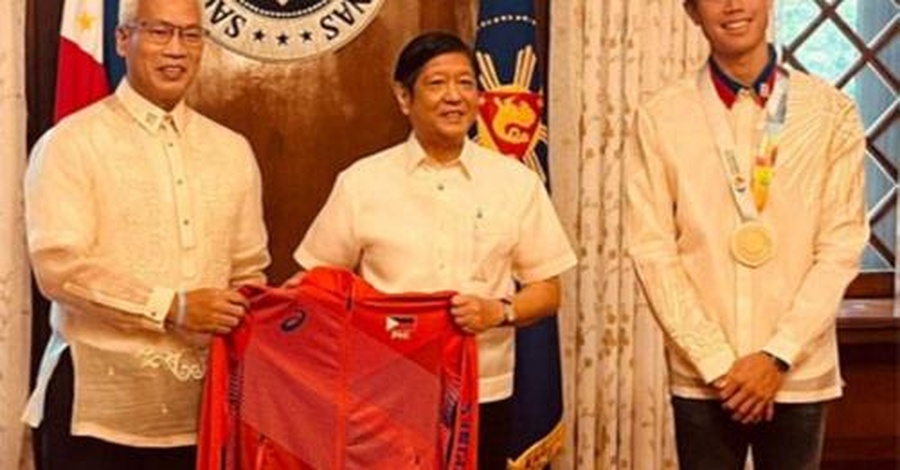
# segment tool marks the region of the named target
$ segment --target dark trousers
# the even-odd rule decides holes
[[[508,456],[511,431],[512,413],[512,399],[507,399],[500,401],[482,404],[479,408],[479,433],[478,466],[479,470],[505,470]]]
[[[39,430],[41,434],[40,462],[42,470],[189,470],[195,467],[196,453],[194,446],[171,448],[139,448],[120,445],[89,437],[74,436],[70,433],[73,397],[73,369],[71,357],[67,350],[63,355],[49,383],[46,398],[44,419]]]
[[[672,399],[675,422],[676,443],[680,468],[687,470],[743,470],[749,448],[752,448],[754,466],[755,470],[817,470],[820,465],[824,435],[826,412],[826,403],[792,404],[776,404],[773,421],[744,425],[734,421],[717,400],[698,400],[675,397]]]

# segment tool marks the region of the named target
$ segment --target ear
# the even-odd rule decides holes
[[[404,87],[400,82],[394,82],[392,86],[395,98],[401,111],[404,115],[408,116],[410,112],[411,103],[412,99],[411,92]]]
[[[116,48],[117,55],[125,59],[128,43],[130,36],[131,32],[125,28],[120,26],[116,28],[115,32]]]
[[[696,0],[685,0],[683,4],[683,8],[690,18],[695,25],[700,26],[701,24],[699,15],[697,9]]]

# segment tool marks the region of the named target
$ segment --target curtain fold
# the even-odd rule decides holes
[[[662,336],[655,324],[625,252],[623,228],[623,160],[635,152],[631,141],[633,114],[639,102],[668,81],[697,66],[706,56],[706,43],[682,9],[682,0],[576,0],[551,3],[549,93],[551,170],[554,199],[581,261],[578,268],[564,277],[565,291],[561,316],[565,413],[567,440],[565,454],[554,464],[557,469],[646,469],[677,468],[666,378],[666,368]]]
[[[22,179],[26,163],[26,114],[24,65],[25,61],[25,0],[8,0],[0,4],[0,254],[0,346],[0,469],[32,469],[29,433],[19,420],[28,390],[28,379],[31,312],[30,301],[30,279],[27,262],[24,233]]]

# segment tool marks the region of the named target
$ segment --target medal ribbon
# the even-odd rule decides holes
[[[764,131],[753,164],[749,188],[736,156],[733,132],[729,129],[725,106],[718,97],[711,79],[708,65],[702,69],[699,75],[699,87],[704,101],[705,115],[714,135],[719,153],[729,181],[729,186],[743,221],[757,220],[767,202],[770,188],[774,175],[774,167],[777,157],[779,136],[786,119],[787,95],[789,84],[789,72],[781,66],[777,67],[775,73],[780,74],[776,77],[774,89],[766,104]]]

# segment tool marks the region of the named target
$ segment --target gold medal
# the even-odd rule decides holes
[[[768,226],[758,221],[743,222],[734,232],[731,237],[730,246],[733,257],[740,263],[751,268],[755,268],[767,262],[773,256],[775,244],[774,239],[774,234]]]

